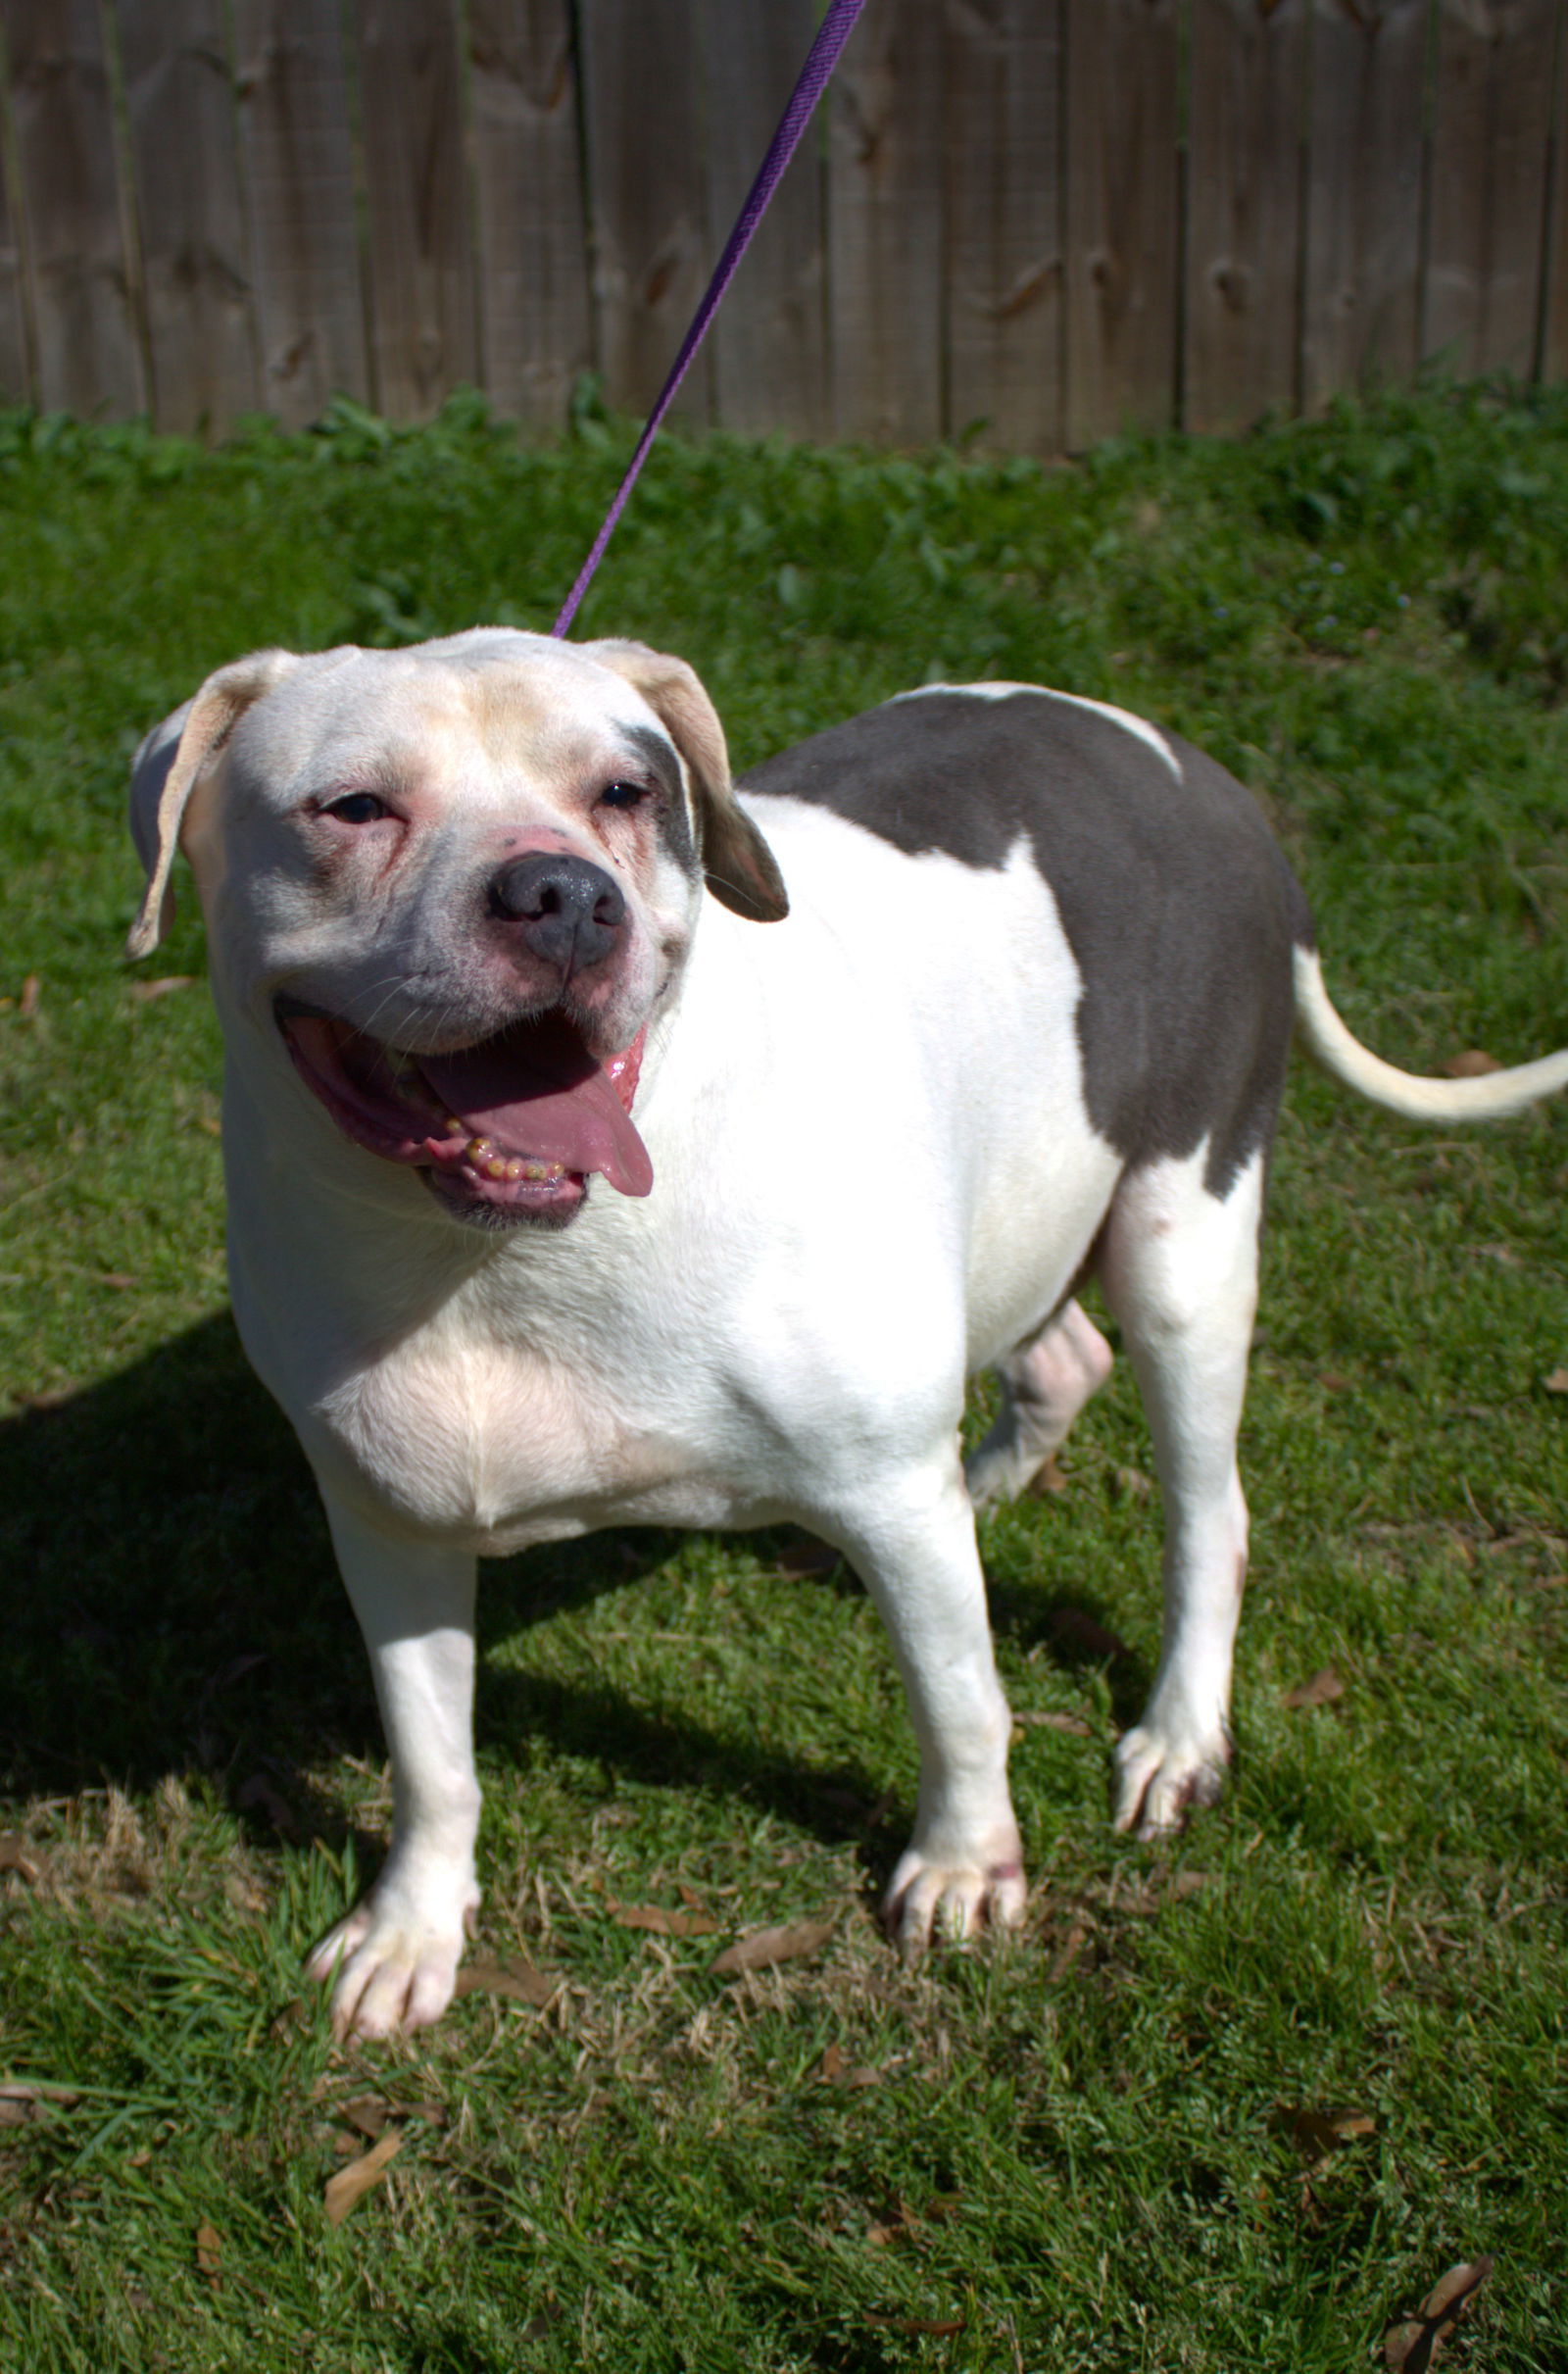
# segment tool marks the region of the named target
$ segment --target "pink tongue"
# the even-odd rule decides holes
[[[578,1174],[600,1171],[621,1194],[645,1196],[653,1184],[652,1161],[611,1079],[564,1021],[549,1020],[517,1025],[475,1048],[448,1056],[420,1057],[419,1067],[430,1088],[472,1135],[491,1138],[501,1152],[536,1161],[554,1162]]]

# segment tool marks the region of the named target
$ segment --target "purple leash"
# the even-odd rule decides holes
[[[558,638],[565,637],[615,527],[656,435],[833,71],[863,5],[863,0],[831,0],[790,100],[663,387],[645,425],[631,461],[593,546],[551,631]]]

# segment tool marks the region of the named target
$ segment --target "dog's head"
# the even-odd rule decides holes
[[[453,1215],[490,1225],[529,1220],[559,1226],[576,1214],[594,1170],[626,1194],[647,1193],[653,1171],[629,1114],[646,1029],[676,987],[706,886],[729,909],[759,921],[781,918],[788,905],[773,857],[732,795],[722,726],[697,676],[684,663],[621,640],[576,645],[497,627],[395,651],[262,652],[220,669],[142,745],[132,781],[132,827],[149,878],[127,952],[149,954],[168,921],[175,846],[191,860],[207,914],[215,983],[231,1024],[261,1030],[349,1138],[384,1160],[417,1168]]]

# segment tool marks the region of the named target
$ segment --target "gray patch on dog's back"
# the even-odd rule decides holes
[[[1178,737],[1165,735],[1181,778],[1144,737],[1102,713],[1042,691],[988,695],[942,691],[897,701],[818,735],[748,771],[741,781],[750,794],[784,796],[827,807],[912,855],[940,851],[970,866],[1000,870],[1024,837],[1054,898],[1083,984],[1076,1019],[1091,1122],[1131,1165],[1189,1155],[1207,1137],[1206,1187],[1223,1197],[1246,1161],[1269,1139],[1282,1091],[1294,1017],[1291,948],[1314,939],[1308,906],[1251,796],[1211,759]]]

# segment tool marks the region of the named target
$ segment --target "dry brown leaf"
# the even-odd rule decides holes
[[[1081,1717],[1069,1713],[1051,1710],[1016,1710],[1012,1711],[1012,1722],[1021,1726],[1049,1728],[1077,1737],[1089,1738],[1093,1736],[1093,1726]]]
[[[172,975],[149,980],[138,980],[129,984],[129,996],[137,1002],[147,1004],[193,985],[195,976]]]
[[[1328,1665],[1315,1672],[1308,1681],[1283,1693],[1281,1703],[1285,1708],[1295,1710],[1310,1708],[1334,1702],[1345,1695],[1346,1684],[1333,1665]]]
[[[1545,1376],[1543,1381],[1545,1390],[1554,1394],[1568,1395],[1568,1366],[1559,1366]]]
[[[740,1939],[718,1954],[710,1966],[712,1973],[723,1974],[763,1967],[813,1954],[833,1935],[833,1922],[804,1922],[763,1928]]]
[[[820,2081],[830,2083],[841,2083],[844,2067],[844,2057],[841,2049],[835,2041],[825,2048],[817,2069],[817,2076]]]
[[[31,1019],[37,1014],[40,999],[41,985],[39,976],[35,972],[27,974],[23,984],[18,1007],[19,1016],[24,1019]]]
[[[455,1991],[457,1998],[478,1993],[488,1993],[542,2008],[548,2007],[559,1993],[561,1982],[519,1956],[503,1961],[479,1960],[466,1963],[458,1973]]]
[[[908,2337],[922,2337],[946,2338],[956,2336],[966,2330],[962,2319],[939,2320],[901,2317],[889,2314],[869,2313],[864,2320],[870,2325],[890,2330]]]
[[[1114,1471],[1112,1480],[1117,1496],[1142,1501],[1150,1498],[1153,1490],[1152,1480],[1145,1473],[1130,1465],[1120,1465]]]
[[[1457,1079],[1480,1076],[1495,1072],[1503,1068],[1501,1063],[1485,1050],[1475,1048],[1459,1052],[1445,1061],[1441,1068],[1445,1075]]]
[[[44,2117],[54,2108],[70,2108],[80,2097],[70,2088],[27,2082],[0,2083],[0,2126],[19,2126],[32,2123]]]
[[[881,2217],[868,2226],[866,2236],[867,2245],[879,2248],[915,2229],[921,2220],[908,2203],[900,2199],[883,2211]]]
[[[1495,2259],[1485,2255],[1472,2262],[1462,2262],[1449,2269],[1426,2299],[1417,2316],[1390,2329],[1383,2342],[1386,2365],[1401,2374],[1425,2374],[1470,2303],[1493,2272]]]
[[[1339,1372],[1328,1371],[1320,1373],[1317,1380],[1323,1389],[1332,1393],[1343,1393],[1354,1390],[1354,1381]]]
[[[25,1842],[18,1832],[0,1833],[0,1872],[15,1872],[29,1885],[36,1885],[42,1875],[42,1866],[28,1851]]]
[[[1071,1968],[1087,1940],[1088,1930],[1082,1923],[1074,1922],[1070,1927],[1064,1941],[1054,1958],[1049,1971],[1049,1984],[1058,1984]]]
[[[632,1906],[612,1903],[609,1906],[612,1918],[620,1925],[650,1933],[680,1938],[718,1934],[723,1924],[711,1915],[699,1911],[672,1910],[655,1906]]]
[[[140,1282],[136,1276],[130,1273],[116,1271],[105,1271],[98,1273],[100,1283],[117,1291],[126,1291],[136,1288]]]
[[[323,2204],[328,2223],[335,2227],[341,2224],[361,2200],[381,2181],[390,2162],[402,2146],[405,2136],[400,2128],[389,2128],[369,2151],[330,2178],[325,2187]]]
[[[677,1891],[685,1906],[691,1911],[706,1911],[706,1906],[699,1893],[684,1882],[677,1882]]]
[[[222,2238],[219,2230],[204,2221],[198,2226],[195,2244],[197,2269],[216,2289],[220,2278]]]
[[[1325,2166],[1339,2147],[1376,2133],[1376,2120],[1366,2112],[1345,2107],[1294,2105],[1281,2107],[1280,2119],[1304,2156],[1317,2168]]]
[[[1025,1497],[1039,1499],[1064,1494],[1070,1489],[1070,1480],[1060,1468],[1056,1456],[1053,1453],[1034,1474],[1025,1488]]]

